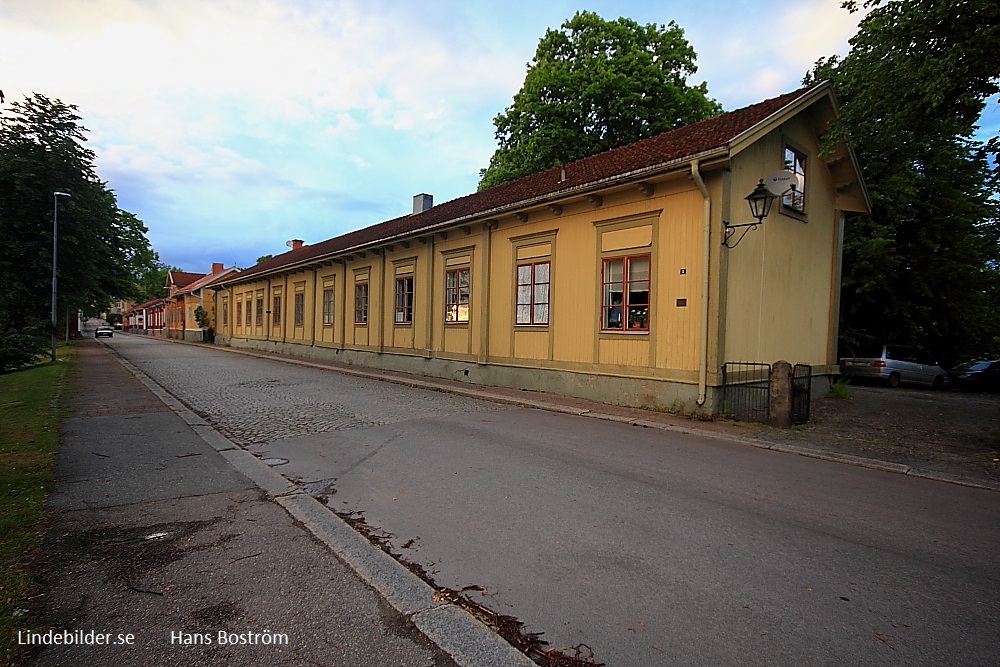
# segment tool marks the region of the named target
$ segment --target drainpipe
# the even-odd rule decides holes
[[[348,316],[353,322],[353,309],[348,303],[348,262],[345,258],[340,266],[343,270],[342,274],[341,287],[342,296],[341,300],[340,335],[340,350],[346,350],[346,333]],[[354,342],[352,337],[352,343]]]
[[[706,187],[699,170],[699,160],[694,160],[691,165],[691,175],[703,198],[703,262],[701,312],[701,330],[699,355],[698,395],[697,406],[703,406],[707,399],[707,376],[709,325],[709,289],[710,285],[709,274],[711,225],[710,220],[711,206],[709,193]]]
[[[317,270],[314,266],[313,271],[312,289],[311,310],[311,347],[315,347],[316,343],[316,329],[317,325],[316,310],[316,296],[318,295],[317,280]]]

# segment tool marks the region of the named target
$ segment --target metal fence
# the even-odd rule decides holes
[[[721,412],[725,417],[740,421],[754,421],[767,422],[769,414],[771,369],[770,364],[746,362],[725,362],[722,367],[722,401]]]
[[[739,421],[769,422],[770,404],[772,385],[772,368],[770,364],[747,362],[726,362],[722,367],[722,400],[721,413],[727,418]],[[791,387],[791,423],[796,425],[808,422],[810,415],[812,368],[805,364],[795,364],[793,368]]]
[[[791,408],[791,424],[804,424],[808,422],[810,417],[811,389],[812,379],[812,366],[804,364],[796,364],[793,368]]]

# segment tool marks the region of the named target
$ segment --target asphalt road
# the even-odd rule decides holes
[[[423,565],[439,584],[457,589],[471,585],[484,587],[481,600],[494,610],[517,617],[558,648],[586,644],[606,665],[983,665],[1000,663],[1000,574],[995,566],[1000,547],[1000,493],[764,450],[708,438],[498,404],[239,355],[224,350],[118,335],[106,343],[237,443],[280,466],[274,468],[341,512],[357,512],[390,535],[395,549]]]

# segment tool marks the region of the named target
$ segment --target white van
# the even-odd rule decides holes
[[[927,353],[911,347],[896,345],[884,345],[870,351],[869,355],[842,359],[839,361],[841,375],[850,378],[878,380],[894,388],[902,383],[927,385],[937,389],[945,388],[947,374]]]

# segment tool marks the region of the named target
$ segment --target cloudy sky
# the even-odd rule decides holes
[[[208,271],[213,260],[246,268],[260,255],[284,252],[286,239],[300,238],[310,243],[411,212],[413,194],[427,192],[439,203],[471,193],[495,148],[493,117],[511,103],[541,35],[585,8],[609,19],[625,16],[644,24],[677,21],[698,53],[699,70],[692,82],[708,81],[709,94],[730,110],[797,88],[803,75],[819,57],[846,53],[858,19],[840,8],[840,0],[800,0],[783,3],[759,0],[547,0],[4,0],[0,5],[0,86],[10,103],[36,91],[78,106],[103,180],[117,193],[119,205],[145,221],[151,243],[164,262],[192,271]]]

